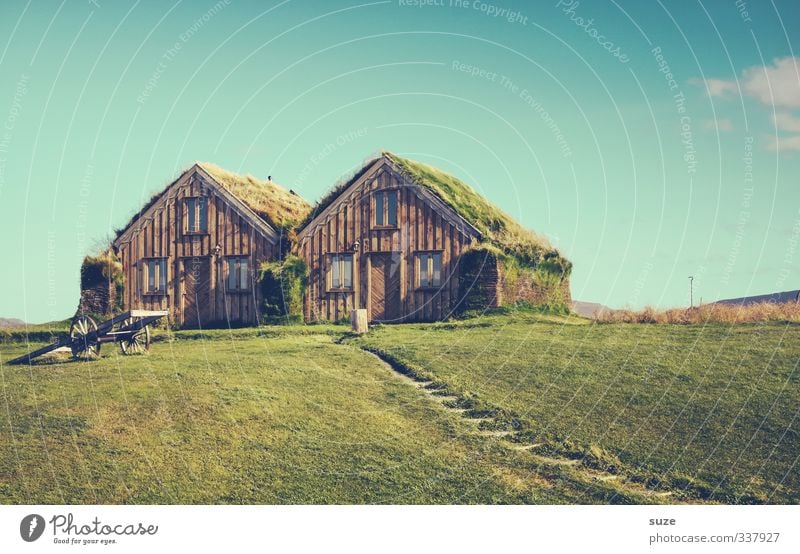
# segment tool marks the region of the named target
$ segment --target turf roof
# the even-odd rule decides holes
[[[240,175],[208,162],[198,162],[198,165],[211,175],[217,182],[244,203],[260,217],[266,221],[275,229],[296,227],[311,211],[311,205],[298,195],[271,181],[260,180],[250,175]]]
[[[311,210],[310,204],[298,195],[271,181],[264,181],[257,179],[251,175],[240,175],[208,162],[195,163],[208,173],[217,183],[235,196],[256,214],[276,230],[292,228],[307,217]],[[152,196],[124,227],[116,231],[117,238],[151,207],[175,181],[172,181],[167,187]],[[181,172],[183,176],[190,168]]]
[[[493,246],[527,265],[538,265],[542,262],[547,262],[542,266],[562,274],[569,274],[572,264],[552,246],[547,239],[524,227],[514,219],[477,192],[471,187],[454,176],[427,164],[405,158],[384,150],[380,155],[386,158],[408,179],[417,185],[426,187],[468,222],[481,232],[483,242]],[[351,178],[335,187],[319,201],[314,210],[303,224],[308,224],[314,216],[320,213],[365,172],[379,157],[371,160],[366,164]]]

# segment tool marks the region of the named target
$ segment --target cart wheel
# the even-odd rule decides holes
[[[96,332],[98,328],[96,323],[90,316],[84,315],[80,315],[73,320],[70,330],[69,335],[72,341],[71,346],[72,354],[73,358],[81,360],[88,360],[93,359],[99,356],[100,348],[100,344],[97,340],[97,336]],[[95,333],[94,337],[90,339],[88,335],[93,332]]]
[[[120,346],[122,353],[126,355],[137,354],[143,354],[149,350],[150,342],[150,333],[148,325],[143,327],[143,328],[133,333],[128,337],[119,339]],[[131,318],[127,318],[122,324],[123,328],[130,325],[135,321]]]

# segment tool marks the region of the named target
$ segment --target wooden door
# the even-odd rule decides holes
[[[194,257],[182,259],[182,282],[183,286],[182,303],[182,320],[181,327],[186,328],[202,328],[211,320],[209,310],[211,303],[211,262],[209,257]]]
[[[384,254],[372,254],[370,260],[371,264],[369,289],[370,313],[370,321],[384,321],[388,322],[398,320],[400,316],[400,289],[401,277],[399,253],[386,253]]]

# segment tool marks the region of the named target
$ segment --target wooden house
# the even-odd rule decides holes
[[[351,309],[365,308],[371,321],[388,322],[441,320],[467,308],[490,308],[521,300],[536,302],[569,301],[569,262],[543,240],[524,228],[461,181],[433,167],[385,152],[368,162],[350,179],[337,186],[321,201],[298,233],[296,251],[309,267],[304,309],[306,320],[338,320],[348,316]],[[510,265],[514,265],[514,280],[508,278]]]
[[[241,176],[208,163],[195,163],[149,201],[118,234],[112,246],[122,265],[125,283],[122,300],[123,309],[169,310],[173,323],[184,328],[256,324],[261,293],[256,285],[256,270],[260,262],[276,259],[290,247],[288,230],[308,215],[311,207],[302,198],[268,180],[261,181],[249,176]]]

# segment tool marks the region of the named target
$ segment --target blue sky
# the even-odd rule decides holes
[[[0,315],[35,322],[71,316],[77,304],[79,262],[131,216],[143,201],[195,160],[211,161],[230,169],[273,178],[313,201],[345,174],[381,148],[434,164],[461,177],[526,225],[547,236],[573,261],[572,296],[613,306],[688,305],[688,275],[695,275],[695,299],[714,299],[800,288],[798,269],[800,226],[800,77],[796,53],[800,10],[796,2],[516,2],[346,2],[245,2],[241,0],[98,2],[5,2],[0,7],[0,220],[6,261],[1,276]]]

